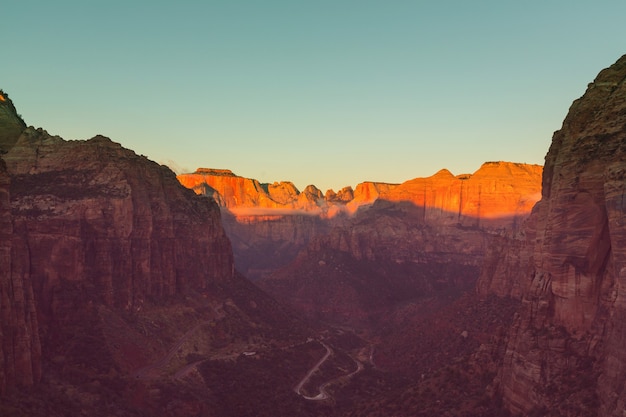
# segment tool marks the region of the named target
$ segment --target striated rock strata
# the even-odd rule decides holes
[[[9,195],[10,178],[7,172],[4,162],[0,158],[0,394],[4,392],[8,386],[30,386],[39,380],[41,376],[41,348],[33,289],[29,273],[28,248],[23,239],[13,233],[13,228]]]
[[[500,241],[501,247],[492,251],[481,277],[479,289],[483,294],[493,292],[522,298],[522,307],[510,332],[504,365],[499,372],[496,384],[510,410],[526,414],[536,412],[546,415],[578,415],[621,416],[626,406],[626,295],[626,219],[626,55],[610,67],[601,71],[582,97],[573,103],[561,129],[554,134],[552,144],[546,158],[542,184],[542,199],[535,207],[523,234],[516,237],[508,248]]]
[[[503,162],[486,162],[473,175],[455,175],[444,169],[429,178],[417,178],[406,182],[379,197],[391,201],[409,201],[422,210],[425,221],[442,224],[459,224],[464,226],[517,228],[528,215],[534,205],[540,199],[540,182],[542,167],[537,165]]]
[[[412,221],[439,227],[450,226],[454,235],[456,228],[476,228],[494,231],[517,230],[540,196],[541,166],[504,162],[487,162],[474,173],[455,176],[445,169],[430,177],[413,179],[400,184],[391,184],[376,182],[362,182],[354,189],[346,186],[338,192],[329,189],[325,194],[311,184],[301,192],[290,182],[263,184],[256,180],[240,177],[228,170],[200,168],[193,174],[184,174],[177,176],[180,182],[197,193],[213,197],[223,208],[224,226],[233,244],[237,268],[253,280],[269,276],[273,271],[285,266],[295,259],[296,254],[317,236],[327,234],[332,228],[347,225],[348,230],[353,227],[350,217],[375,206],[374,212],[388,202],[394,205],[405,206],[404,211],[410,211]],[[406,233],[400,231],[395,240],[385,238],[384,251],[394,247]],[[356,221],[363,226],[360,230],[368,229],[372,219]],[[364,241],[379,238],[367,233],[357,238]],[[371,253],[380,243],[372,243],[369,249]],[[450,249],[459,246],[451,242]]]
[[[216,204],[182,187],[170,170],[130,151],[102,136],[85,141],[66,141],[39,129],[27,128],[4,156],[7,169],[0,172],[0,214],[2,239],[0,243],[0,308],[2,337],[0,367],[0,386],[30,385],[40,377],[42,345],[49,356],[51,347],[67,345],[60,335],[84,318],[98,315],[98,305],[114,311],[132,313],[140,311],[145,303],[162,302],[190,290],[207,291],[232,279],[234,270],[231,246],[220,223],[220,213]]]
[[[15,228],[28,242],[33,257],[40,253],[51,255],[44,267],[42,259],[31,259],[31,275],[38,278],[37,286],[40,296],[52,303],[55,286],[64,280],[77,281],[89,280],[99,298],[108,305],[132,309],[146,297],[168,297],[187,287],[203,289],[212,281],[229,279],[233,268],[229,243],[220,224],[220,215],[217,207],[205,199],[193,198],[178,183],[170,170],[139,156],[102,136],[85,141],[66,141],[29,127],[5,157],[8,169],[12,177],[11,194]]]
[[[374,204],[362,205],[353,215],[332,226],[328,232],[314,237],[294,262],[263,278],[259,284],[270,293],[301,311],[313,316],[354,326],[384,326],[385,315],[402,305],[429,297],[457,296],[475,285],[488,241],[515,232],[529,213],[533,203],[539,196],[541,166],[497,162],[484,164],[474,175],[455,176],[444,170],[429,178],[419,178],[369,195],[375,198]],[[356,190],[368,189],[365,185]]]

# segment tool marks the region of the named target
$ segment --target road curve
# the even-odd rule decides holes
[[[320,392],[315,396],[308,396],[302,393],[303,386],[307,383],[314,373],[318,371],[321,365],[332,355],[333,351],[326,343],[320,342],[326,350],[326,354],[312,367],[301,381],[297,385],[294,390],[297,394],[308,400],[323,400],[328,398],[328,395],[324,389],[323,391],[323,385],[319,388]]]
[[[349,379],[364,369],[363,363],[353,358],[352,358],[357,367],[356,370],[348,374],[331,379],[318,387],[319,393],[314,396],[309,396],[302,393],[303,386],[307,383],[314,373],[318,371],[321,365],[330,357],[333,352],[329,346],[322,342],[320,342],[327,350],[326,354],[313,366],[302,380],[298,384],[294,390],[297,394],[303,397],[304,399],[316,401],[328,399],[330,396],[326,390],[327,387],[339,381],[345,380]]]

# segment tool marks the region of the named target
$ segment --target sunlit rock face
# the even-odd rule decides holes
[[[538,165],[504,162],[486,162],[473,174],[455,176],[445,168],[429,178],[418,178],[408,181],[381,194],[380,198],[392,201],[404,201],[413,203],[417,207],[423,209],[425,221],[443,224],[459,224],[465,226],[490,227],[510,227],[517,228],[522,220],[526,218],[534,205],[540,198],[540,182],[542,167]]]
[[[333,228],[352,222],[358,211],[367,210],[382,202],[408,206],[411,219],[430,225],[484,229],[500,233],[507,230],[516,230],[528,215],[533,205],[540,197],[541,166],[503,162],[488,162],[474,173],[455,176],[445,169],[428,178],[418,178],[399,184],[364,182],[357,185],[355,189],[346,186],[337,192],[329,190],[324,194],[311,184],[301,192],[290,182],[263,184],[255,180],[237,176],[228,170],[201,168],[192,174],[178,175],[179,182],[198,193],[212,197],[224,208],[224,225],[232,242],[238,269],[254,280],[267,276],[277,269],[288,265],[295,257],[314,237],[325,234]],[[479,244],[472,245],[482,251],[482,233]],[[376,245],[372,244],[369,252],[373,253]],[[375,222],[368,220],[374,230]],[[450,247],[460,246],[451,242]],[[400,232],[398,243],[404,234]],[[360,237],[362,241],[371,237]],[[398,246],[394,242],[390,248]]]
[[[505,363],[497,379],[505,401],[513,411],[526,413],[544,408],[565,415],[621,416],[626,404],[626,297],[623,290],[626,284],[626,205],[626,56],[600,73],[581,98],[573,103],[560,131],[555,133],[546,161],[543,177],[542,200],[536,205],[523,235],[508,248],[496,249],[483,272],[479,286],[481,291],[523,296],[523,306],[511,332]]]
[[[253,280],[257,280],[290,263],[315,235],[326,233],[332,226],[343,222],[346,216],[354,212],[361,206],[373,203],[382,191],[390,189],[396,185],[370,182],[359,185],[354,192],[351,187],[345,187],[337,193],[329,189],[325,196],[315,185],[309,185],[301,193],[292,182],[285,181],[268,184],[261,183],[257,180],[237,176],[229,170],[205,168],[199,168],[195,173],[178,175],[178,180],[185,186],[194,190],[198,194],[211,197],[222,207],[224,227],[232,243],[237,269]]]
[[[229,170],[206,168],[198,168],[194,173],[177,175],[179,180],[184,186],[192,189],[198,194],[211,196],[222,206],[238,217],[246,217],[248,222],[250,216],[285,215],[300,214],[304,212],[326,218],[332,217],[340,213],[353,213],[360,205],[372,203],[377,197],[380,189],[386,190],[395,186],[392,184],[376,183],[370,182],[358,186],[356,192],[350,187],[345,187],[336,193],[332,190],[328,190],[324,195],[315,185],[308,185],[301,193],[292,182],[287,181],[275,182],[271,184],[261,183],[257,180],[238,176]]]
[[[259,284],[270,293],[301,311],[318,318],[352,326],[369,326],[400,305],[428,297],[457,295],[474,287],[483,258],[487,241],[515,232],[530,212],[532,205],[540,196],[541,166],[497,162],[484,164],[475,174],[455,176],[445,169],[428,178],[420,178],[390,187],[376,187],[367,183],[357,186],[358,194],[374,199],[373,203],[362,205],[355,213],[314,238],[292,263],[261,280]]]
[[[430,177],[413,179],[400,184],[391,184],[375,182],[365,182],[358,184],[355,190],[348,186],[336,192],[329,190],[323,195],[315,186],[309,185],[302,193],[290,182],[276,182],[272,184],[263,184],[256,180],[237,176],[228,170],[200,168],[194,173],[178,175],[179,182],[199,194],[211,196],[234,214],[239,216],[279,214],[289,214],[289,210],[301,210],[324,217],[330,217],[340,212],[354,214],[360,206],[369,205],[379,199],[397,202],[408,202],[423,210],[425,220],[443,223],[484,227],[510,226],[527,217],[533,206],[540,198],[540,182],[542,166],[504,162],[489,162],[484,164],[475,173],[456,176],[444,169]],[[265,211],[260,209],[286,209],[283,213],[279,211]]]
[[[213,285],[229,282],[234,272],[232,249],[221,225],[219,208],[211,200],[200,197],[180,185],[173,172],[101,136],[85,141],[66,141],[39,129],[27,128],[4,156],[7,170],[0,172],[0,259],[0,299],[1,329],[0,383],[7,386],[26,385],[39,379],[39,326],[41,338],[53,339],[57,329],[91,314],[98,304],[115,311],[131,313],[139,311],[144,303],[162,301],[190,290],[204,291]]]
[[[256,180],[237,176],[229,170],[200,168],[194,174],[183,174],[178,176],[179,181],[185,186],[194,190],[198,194],[207,194],[206,186],[220,194],[218,199],[226,208],[258,208],[294,208],[289,204],[297,192],[292,183],[276,183],[270,186],[263,184]]]

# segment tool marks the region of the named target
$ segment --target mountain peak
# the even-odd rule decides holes
[[[0,153],[5,153],[9,151],[17,141],[22,131],[27,127],[22,117],[18,113],[13,103],[10,99],[7,93],[0,89]]]
[[[234,174],[231,170],[227,169],[205,168],[199,167],[201,168],[197,168],[194,174],[209,175],[218,176],[222,176],[234,177],[238,176]]]

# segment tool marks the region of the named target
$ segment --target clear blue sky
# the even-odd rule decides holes
[[[444,166],[456,174],[474,172],[485,161],[501,160],[542,164],[554,131],[559,129],[572,101],[580,96],[599,71],[626,53],[626,1],[411,1],[325,0],[115,1],[18,1],[2,4],[0,85],[10,96],[27,123],[69,139],[87,139],[99,133],[178,171],[188,172],[200,167],[228,168],[240,175],[267,182],[291,180],[301,189],[312,182],[325,191],[368,180],[395,182],[431,175]]]

